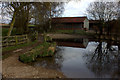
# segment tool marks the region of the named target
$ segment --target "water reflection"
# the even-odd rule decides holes
[[[56,54],[52,57],[38,58],[37,59],[35,62],[29,63],[28,64],[33,66],[36,67],[42,66],[43,67],[51,69],[59,70],[59,72],[62,66],[61,64],[63,61],[63,59],[61,55],[60,54]],[[58,48],[57,49],[57,53],[62,53],[63,50]]]
[[[61,56],[57,55],[53,56],[55,57],[50,57],[42,58],[38,58],[35,62],[29,63],[28,64],[33,66],[36,67],[40,67],[40,66],[51,69],[59,70],[60,71],[62,64],[61,66],[62,61],[63,61]]]
[[[91,71],[95,73],[95,76],[100,77],[107,77],[105,76],[115,78],[120,76],[120,53],[118,49],[118,46],[112,46],[112,43],[110,42],[103,42],[99,41],[99,43],[97,47],[94,51],[95,52],[90,53],[86,53],[84,57],[86,57],[86,60],[87,66]]]
[[[64,75],[68,77],[69,78],[112,78],[110,77],[115,78],[120,76],[120,49],[119,45],[114,45],[114,43],[110,41],[100,41],[100,40],[96,42],[97,41],[91,41],[88,39],[81,39],[77,40],[72,39],[68,40],[63,40],[63,41],[65,44],[59,44],[59,46],[57,46],[56,54],[52,57],[42,58],[38,58],[38,60],[36,62],[32,63],[29,64],[32,65],[36,67],[43,66],[43,67],[53,69],[58,70],[64,73]],[[80,45],[75,47],[70,47],[74,45],[71,45],[68,43],[73,43],[77,44],[79,43]],[[55,41],[59,42],[57,43],[62,42],[62,40]],[[84,47],[80,47],[81,44],[82,45],[86,46]],[[65,45],[66,43],[68,45]]]
[[[73,38],[69,39],[53,39],[53,41],[57,42],[57,45],[62,46],[73,47],[86,48],[87,45],[89,40],[87,38],[83,39],[84,38],[76,39]]]

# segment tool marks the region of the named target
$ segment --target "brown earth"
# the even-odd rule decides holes
[[[10,54],[11,52],[11,56],[10,56],[2,61],[2,74],[3,78],[62,78],[66,77],[62,74],[63,73],[52,69],[47,69],[43,67],[34,67],[27,64],[25,64],[19,61],[19,55],[24,53],[25,52],[30,50],[37,45],[41,44],[39,42],[31,46],[27,47],[26,47],[19,49],[9,52]]]

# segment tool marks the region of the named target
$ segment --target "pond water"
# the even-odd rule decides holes
[[[57,42],[58,46],[57,46],[55,55],[52,57],[42,58],[38,58],[36,62],[32,63],[31,65],[36,67],[43,66],[43,67],[57,70],[63,72],[64,75],[69,78],[118,78],[120,75],[120,57],[119,46],[117,45],[112,44],[109,42],[102,42],[104,41],[99,42],[93,41],[86,39],[79,39],[81,40],[75,39],[71,39],[67,40],[53,40]]]

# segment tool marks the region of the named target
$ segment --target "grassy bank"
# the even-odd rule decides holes
[[[73,34],[86,35],[92,35],[94,34],[90,32],[86,32],[85,30],[58,30],[54,31],[48,33],[53,33],[66,34]]]
[[[2,48],[2,54],[3,52],[2,58],[3,60],[9,57],[12,53],[9,52],[13,50],[14,50],[25,47],[30,46],[36,43],[38,41],[33,41],[35,42],[26,43],[14,46]],[[5,51],[5,55],[4,53]],[[7,52],[7,53],[6,54],[6,52]]]
[[[14,50],[20,48],[32,45],[38,41],[33,41],[35,42],[31,42],[18,45],[9,47],[6,47],[2,48],[2,52]]]
[[[44,42],[43,43],[35,47],[31,50],[25,53],[20,55],[19,60],[25,63],[32,62],[36,60],[36,58],[40,57],[44,57],[51,56],[53,55],[55,51],[56,43],[52,43]]]

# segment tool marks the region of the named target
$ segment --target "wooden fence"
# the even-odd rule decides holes
[[[28,36],[26,35],[18,35],[14,36],[11,36],[7,37],[9,36],[2,37],[2,47],[3,47],[13,46],[21,44],[28,42]]]

